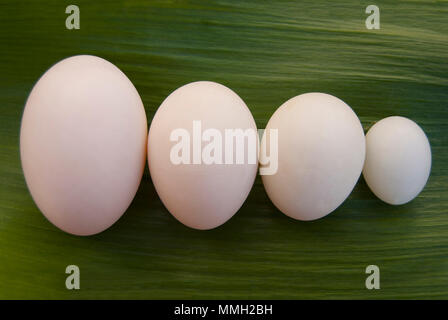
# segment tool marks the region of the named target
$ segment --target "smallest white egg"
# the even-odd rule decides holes
[[[366,136],[366,157],[363,171],[363,175],[369,187],[376,196],[385,202],[394,205],[398,205],[406,203],[415,198],[423,189],[429,177],[431,168],[431,150],[429,142],[423,130],[413,120],[398,116],[393,116],[381,120],[371,127]]]

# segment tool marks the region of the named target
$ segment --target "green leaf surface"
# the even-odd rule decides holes
[[[3,1],[0,7],[0,298],[70,299],[87,298],[161,299],[178,298],[337,299],[448,298],[448,1],[377,1],[381,14],[381,30],[367,30],[365,8],[371,2],[350,0],[341,3],[332,1],[77,1],[81,14],[81,30],[67,30],[65,9],[72,1]],[[40,75],[60,59],[77,54],[99,55],[117,65],[135,85],[143,100],[149,122],[165,97],[178,87],[191,81],[206,80],[219,82],[235,90],[247,103],[259,128],[263,128],[277,107],[292,96],[311,91],[326,92],[342,99],[354,109],[366,130],[378,120],[393,115],[409,117],[422,127],[430,140],[433,156],[432,172],[426,188],[414,201],[402,206],[390,206],[375,198],[361,178],[353,192],[341,207],[324,219],[312,222],[295,221],[280,213],[269,201],[259,178],[242,208],[230,221],[217,229],[208,231],[191,230],[176,221],[163,206],[156,193],[146,170],[141,186],[131,207],[114,226],[97,236],[77,237],[63,233],[47,221],[36,207],[27,189],[20,164],[19,149],[20,120],[27,96]],[[81,268],[81,290],[70,291],[65,288],[65,266],[75,264]],[[381,272],[381,290],[367,290],[365,268],[371,264],[379,265]]]

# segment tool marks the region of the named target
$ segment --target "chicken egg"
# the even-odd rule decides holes
[[[62,230],[75,235],[90,235],[98,233],[108,228],[121,217],[132,201],[140,183],[145,163],[147,135],[147,123],[144,107],[137,91],[126,75],[110,62],[96,56],[80,55],[62,60],[45,72],[33,88],[27,100],[22,119],[20,135],[20,149],[22,166],[27,186],[37,206],[49,221]]]
[[[262,175],[262,180],[266,191],[273,204],[282,212],[288,216],[300,220],[315,220],[325,216],[337,208],[350,194],[360,176],[364,161],[365,153],[365,139],[363,129],[358,118],[352,109],[340,99],[324,93],[307,93],[295,97],[287,101],[277,109],[267,124],[261,145],[261,154],[269,153],[267,149],[278,151],[278,161],[277,170],[274,174]],[[277,147],[273,148],[275,141],[265,138],[273,130],[277,130],[278,138]],[[271,156],[271,161],[276,158]]]

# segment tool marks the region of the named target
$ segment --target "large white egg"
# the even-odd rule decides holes
[[[36,83],[27,100],[21,124],[20,141],[21,161],[27,185],[36,204],[49,221],[64,231],[77,235],[90,235],[98,233],[106,229],[119,219],[131,203],[138,188],[143,172],[146,154],[147,124],[144,107],[137,91],[125,74],[108,61],[94,56],[82,55],[64,59],[50,68]]]
[[[256,149],[257,139],[255,122],[249,110],[241,98],[229,88],[214,82],[200,81],[185,85],[172,92],[163,102],[157,111],[150,126],[148,142],[148,160],[151,177],[158,195],[170,213],[178,220],[189,227],[203,230],[218,227],[232,217],[240,208],[251,190],[257,171],[258,161],[255,153],[249,152],[249,138],[245,140],[244,161],[237,162],[235,147],[232,161],[226,164],[225,157],[230,155],[225,152],[226,142],[229,147],[230,140],[225,139],[226,131],[238,129],[254,133],[255,139],[250,146]],[[212,141],[216,150],[209,153]],[[203,157],[208,154],[216,155],[216,158]],[[220,138],[223,147],[218,148]],[[249,153],[253,156],[250,162]]]
[[[381,120],[373,125],[369,130],[366,136],[366,159],[363,171],[363,175],[369,187],[376,196],[387,203],[394,205],[404,204],[415,198],[423,189],[429,177],[431,168],[431,150],[429,142],[424,132],[416,123],[409,119],[397,116],[393,116]]]
[[[363,129],[358,118],[351,108],[341,100],[331,95],[320,93],[307,93],[292,98],[279,107],[268,122],[261,146],[261,154],[266,154],[266,148],[273,150],[270,139],[266,139],[266,133],[273,129],[278,130],[278,169],[275,174],[262,176],[263,184],[270,199],[279,210],[288,216],[300,220],[314,220],[325,216],[337,208],[348,197],[355,185],[361,173],[365,156],[365,139]]]

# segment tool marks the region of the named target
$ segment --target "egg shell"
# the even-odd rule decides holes
[[[144,107],[137,91],[125,74],[108,61],[95,56],[81,55],[64,59],[53,66],[37,81],[28,98],[23,115],[20,134],[20,148],[22,167],[28,188],[35,202],[46,218],[59,228],[69,233],[77,235],[90,235],[98,233],[108,228],[121,217],[130,204],[137,190],[142,176],[146,158],[147,124]]]
[[[381,120],[372,126],[367,133],[366,138],[366,159],[363,171],[363,175],[369,187],[376,196],[385,202],[394,205],[398,205],[406,203],[412,200],[422,191],[426,184],[430,174],[431,166],[431,151],[430,144],[423,130],[413,120],[398,116],[392,116]]]
[[[170,136],[173,131],[179,128],[185,129],[193,136],[193,121],[201,121],[202,132],[208,129],[217,129],[224,137],[226,129],[256,130],[256,124],[249,110],[242,99],[234,92],[228,88],[215,82],[203,81],[197,81],[183,86],[174,91],[166,98],[158,109],[152,121],[149,132],[148,145],[148,161],[151,177],[158,194],[167,209],[175,218],[188,227],[203,230],[215,228],[221,225],[231,218],[240,208],[251,190],[257,172],[258,162],[255,158],[253,165],[246,161],[242,164],[216,164],[207,164],[203,162],[199,164],[173,164],[170,158],[170,153],[175,142],[170,141]],[[192,150],[193,139],[190,140]]]
[[[365,139],[363,129],[358,118],[352,109],[340,99],[324,93],[307,93],[295,97],[287,101],[276,110],[266,126],[266,132],[272,129],[278,129],[278,171],[272,175],[263,175],[262,180],[268,196],[277,208],[286,215],[295,219],[307,221],[321,218],[333,211],[348,197],[360,176],[364,161],[365,153]],[[265,133],[261,146],[262,154],[266,153],[265,149],[270,147]]]

